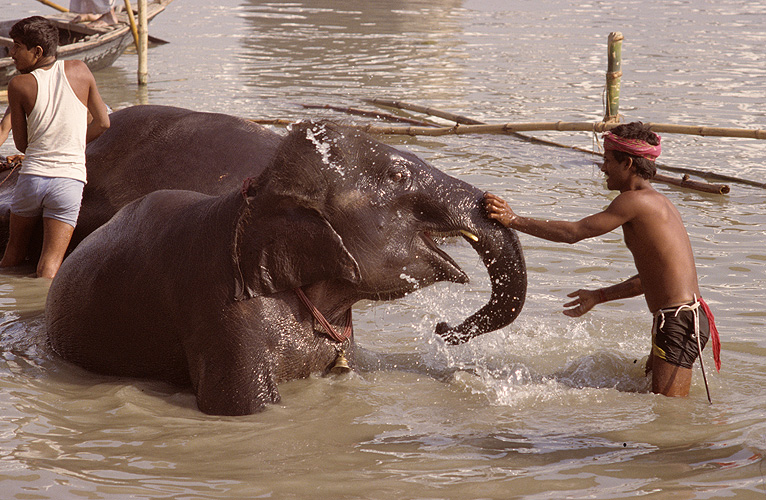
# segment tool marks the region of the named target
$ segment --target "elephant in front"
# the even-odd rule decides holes
[[[467,282],[468,277],[434,241],[434,237],[463,236],[481,257],[490,275],[492,290],[488,303],[457,326],[437,325],[437,332],[452,344],[510,325],[522,309],[526,292],[526,268],[517,234],[486,218],[482,204],[483,192],[430,166],[416,156],[378,142],[362,132],[327,122],[302,122],[292,126],[273,151],[265,151],[243,181],[217,195],[175,189],[155,191],[128,204],[109,221],[84,239],[64,262],[51,286],[45,310],[49,344],[61,357],[84,368],[104,374],[161,380],[193,389],[200,411],[223,415],[251,414],[279,400],[278,383],[326,371],[342,358],[355,365],[351,307],[360,300],[393,300],[438,281]],[[177,175],[183,164],[169,166],[173,173],[146,172],[147,176]],[[214,177],[224,183],[226,169],[243,167],[219,166]],[[136,147],[161,148],[151,143]],[[202,146],[186,145],[193,151]]]

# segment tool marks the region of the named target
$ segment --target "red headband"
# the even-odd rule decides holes
[[[603,136],[605,149],[610,149],[624,152],[628,154],[645,158],[654,161],[660,155],[661,151],[660,143],[661,139],[659,135],[655,134],[658,142],[656,146],[644,141],[636,139],[625,139],[611,132],[606,132]]]

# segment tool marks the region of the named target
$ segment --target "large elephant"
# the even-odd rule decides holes
[[[108,221],[120,208],[142,196],[159,189],[183,189],[218,195],[231,190],[249,176],[257,175],[267,167],[282,138],[279,134],[246,120],[225,114],[197,112],[187,109],[165,106],[145,105],[126,108],[110,114],[111,126],[106,132],[88,145],[86,152],[88,182],[84,189],[82,207],[71,245],[70,250],[95,229]],[[7,244],[11,195],[19,173],[16,169],[10,175],[3,173],[0,184],[0,250]],[[30,258],[37,258],[42,237],[42,225],[33,242]]]
[[[247,414],[279,399],[276,384],[329,368],[343,349],[353,365],[353,338],[349,337],[351,306],[359,300],[392,300],[440,280],[467,282],[467,275],[434,243],[433,236],[464,236],[486,264],[492,284],[490,301],[456,328],[441,325],[438,332],[454,344],[509,324],[520,313],[526,294],[526,270],[517,234],[488,219],[482,207],[482,191],[433,168],[414,155],[387,146],[362,133],[327,122],[293,125],[259,173],[255,167],[243,185],[217,197],[178,189],[158,191],[129,204],[108,223],[88,236],[64,262],[50,289],[46,312],[49,343],[62,357],[88,369],[106,374],[155,378],[194,388],[200,410],[215,414]],[[320,325],[323,316],[334,327],[332,333]]]

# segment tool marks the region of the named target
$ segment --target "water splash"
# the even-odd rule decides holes
[[[320,155],[324,164],[330,167],[338,173],[341,177],[345,176],[345,172],[341,166],[332,160],[331,155],[332,148],[330,142],[327,138],[328,133],[324,125],[319,124],[313,128],[308,128],[306,132],[307,139],[313,143],[317,151]]]

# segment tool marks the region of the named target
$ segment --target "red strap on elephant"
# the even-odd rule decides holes
[[[315,319],[324,329],[332,339],[340,343],[341,343],[347,340],[353,335],[352,312],[350,307],[347,311],[343,333],[339,334],[327,320],[322,313],[318,310],[304,293],[301,288],[296,288],[295,292],[310,312]]]

